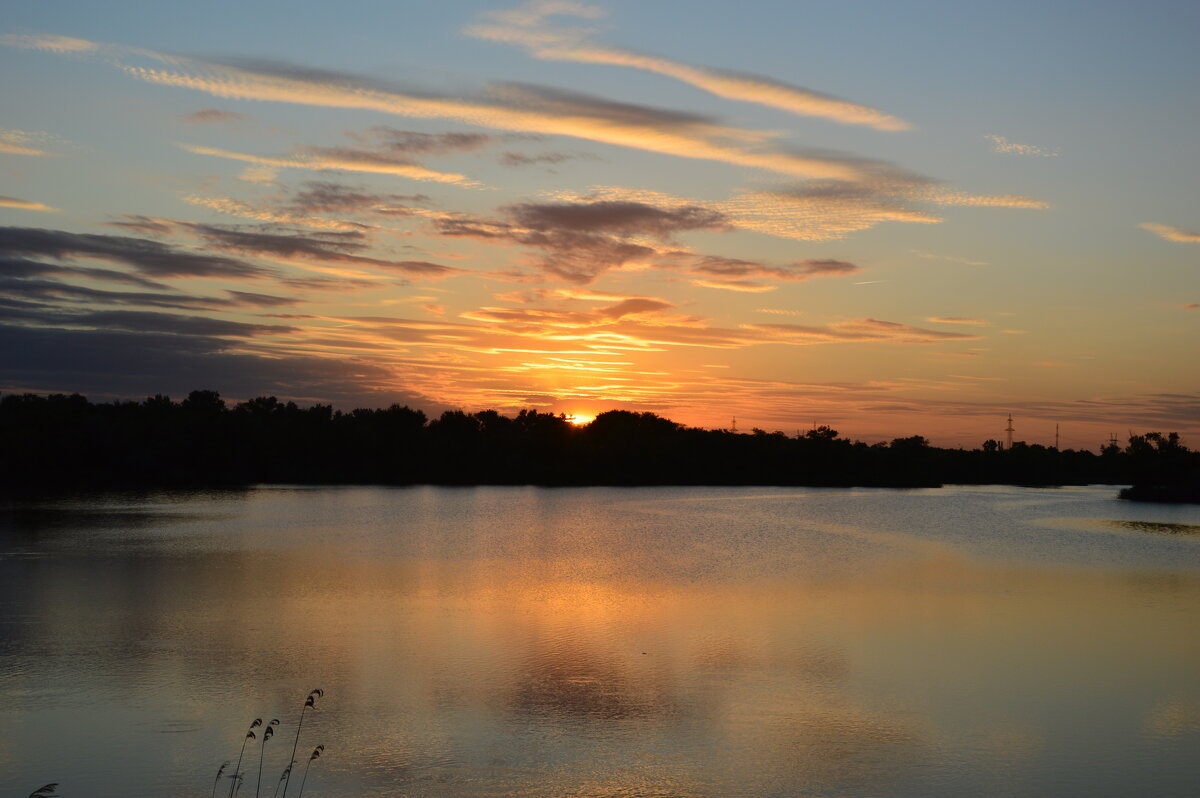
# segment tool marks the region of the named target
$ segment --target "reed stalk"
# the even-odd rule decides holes
[[[231,763],[227,760],[218,768],[214,782],[212,793],[212,798],[214,798],[219,781],[225,769],[230,764]]]
[[[294,742],[293,750],[290,761],[294,764],[296,751],[306,710],[311,707],[315,709],[315,698],[323,696],[323,690],[318,688],[310,691],[303,706]],[[283,798],[287,798],[287,794],[290,781],[291,766],[290,764],[284,783]]]
[[[257,739],[253,729],[262,725],[262,718],[256,718],[251,724],[248,731],[243,739],[243,743],[235,770],[231,777],[232,780],[229,798],[233,798],[235,791],[239,785],[241,776],[240,767],[247,742],[251,739]]]
[[[324,750],[324,745],[318,745],[311,754],[305,768],[297,798],[302,798],[304,787],[306,782],[307,774],[312,762],[321,756],[321,755]]]
[[[263,738],[260,748],[260,765],[258,775],[258,781],[256,787],[256,798],[259,798],[261,783],[263,760],[265,753],[265,747],[267,742],[273,734],[273,727],[279,725],[279,719],[272,719],[267,725],[264,731]]]

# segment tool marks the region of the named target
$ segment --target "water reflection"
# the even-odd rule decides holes
[[[1200,534],[1200,525],[1194,524],[1142,521],[1119,520],[1107,522],[1120,529],[1142,532],[1173,535],[1177,534],[1190,535]]]
[[[1200,701],[1194,611],[1200,604],[1200,548],[1189,536],[1136,536],[1078,529],[1073,519],[1099,514],[1091,493],[1063,490],[1060,536],[1048,540],[1043,494],[1021,515],[996,519],[996,501],[1022,504],[1022,491],[950,495],[925,492],[586,491],[337,489],[328,491],[265,491],[152,504],[139,516],[135,502],[45,508],[46,514],[4,516],[3,554],[35,550],[38,559],[0,558],[0,733],[10,743],[0,755],[0,794],[58,779],[67,795],[197,794],[223,759],[234,758],[248,719],[266,715],[294,725],[299,699],[316,684],[328,695],[305,722],[304,745],[329,745],[307,788],[325,795],[680,795],[707,796],[1025,793],[1126,794],[1150,783],[1167,795],[1194,777]],[[279,772],[287,752],[267,750],[265,772]],[[1083,533],[1093,535],[1089,567],[1078,566]],[[1100,755],[1119,773],[1088,769]],[[983,559],[1002,544],[1004,559]]]

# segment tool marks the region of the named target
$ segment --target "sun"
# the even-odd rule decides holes
[[[583,414],[570,414],[566,416],[566,420],[570,423],[576,426],[584,426],[592,422],[596,416],[593,415]]]

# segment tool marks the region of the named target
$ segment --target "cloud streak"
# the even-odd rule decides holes
[[[66,231],[36,228],[0,227],[0,255],[51,257],[57,259],[81,257],[125,264],[150,277],[199,277],[245,279],[255,279],[270,276],[265,269],[237,259],[184,250],[151,240],[121,236],[70,233]]]
[[[1013,142],[1003,136],[995,135],[987,135],[983,137],[993,143],[993,151],[998,153],[1042,157],[1057,157],[1060,153],[1056,150],[1051,150],[1038,146]]]
[[[38,138],[34,134],[19,130],[7,129],[0,128],[0,154],[24,155],[29,156],[43,156],[50,155],[47,151],[31,146],[31,142]],[[4,39],[0,37],[0,43]]]
[[[181,121],[192,123],[209,124],[214,124],[232,122],[248,121],[251,117],[235,112],[212,108],[205,108],[181,117]]]
[[[990,322],[980,319],[965,317],[929,317],[924,320],[931,323],[952,324],[975,326],[990,326]]]
[[[666,76],[723,98],[759,104],[801,116],[816,117],[847,125],[863,125],[886,131],[909,130],[909,124],[880,110],[766,77],[690,65],[664,58],[592,43],[588,38],[593,31],[589,29],[554,27],[547,23],[547,17],[559,15],[597,19],[605,13],[601,8],[582,4],[533,0],[513,10],[484,13],[485,22],[469,26],[464,31],[468,36],[519,46],[538,59],[621,66]]]
[[[349,171],[389,175],[420,181],[427,181],[478,187],[479,183],[460,174],[440,172],[403,160],[365,151],[343,148],[326,148],[312,147],[290,156],[262,156],[242,153],[211,147],[187,144],[179,144],[181,148],[191,153],[235,160],[268,167]]]
[[[836,240],[883,223],[938,224],[944,219],[913,205],[924,202],[982,207],[1045,208],[1045,203],[1026,197],[975,197],[947,192],[937,182],[879,165],[876,178],[859,182],[815,181],[756,190],[742,190],[725,200],[711,201],[673,196],[662,192],[616,186],[592,186],[587,193],[557,192],[556,197],[569,200],[635,201],[670,207],[690,205],[707,208],[724,215],[732,227],[782,238],[809,241]]]
[[[1139,226],[1153,233],[1166,240],[1181,243],[1196,243],[1200,242],[1200,232],[1192,232],[1168,225],[1148,222]]]
[[[279,102],[322,107],[363,109],[412,118],[447,119],[496,130],[573,137],[600,143],[682,157],[715,161],[796,177],[851,181],[865,177],[854,158],[764,146],[775,134],[729,126],[700,115],[611,101],[575,92],[517,83],[493,84],[482,98],[461,98],[405,91],[352,76],[273,62],[253,61],[223,62],[182,57],[138,49],[88,43],[132,78],[156,84],[188,88],[223,98]],[[57,52],[55,37],[24,36],[3,39],[7,44]],[[150,58],[166,68],[138,66],[127,62],[133,57]],[[90,52],[82,47],[71,52]]]
[[[48,212],[57,212],[58,209],[39,202],[29,201],[7,196],[0,196],[0,207],[4,207],[25,210]]]
[[[373,269],[396,273],[415,279],[437,279],[463,272],[456,268],[421,260],[392,260],[377,258],[362,254],[371,245],[363,232],[326,232],[307,234],[291,231],[282,233],[250,231],[196,223],[180,222],[178,226],[200,236],[212,247],[233,252],[276,259],[286,263],[298,263],[308,268],[319,266],[347,266],[356,269]],[[348,276],[361,276],[360,272],[354,271]]]

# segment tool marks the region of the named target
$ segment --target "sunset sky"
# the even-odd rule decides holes
[[[5,3],[0,30],[0,392],[80,392],[97,401],[213,388],[232,401],[265,394],[346,408],[402,403],[429,411],[533,408],[586,416],[611,408],[649,410],[693,426],[799,431],[820,423],[867,441],[922,433],[940,445],[976,446],[1014,417],[1017,438],[1051,445],[1059,423],[1064,447],[1095,449],[1111,433],[1173,429],[1200,445],[1200,101],[1200,5],[1193,2],[618,2],[436,3],[151,2]]]

